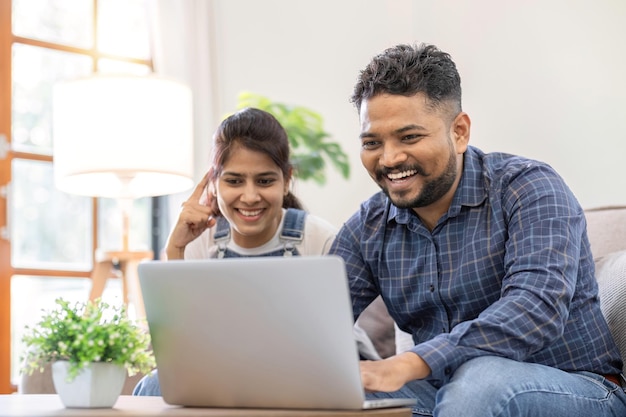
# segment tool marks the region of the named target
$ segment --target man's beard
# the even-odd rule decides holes
[[[412,189],[401,193],[397,193],[393,196],[389,194],[387,187],[383,186],[384,182],[383,176],[386,176],[386,170],[380,170],[376,175],[377,181],[382,190],[392,202],[396,206],[400,208],[418,208],[428,206],[434,203],[440,199],[450,190],[456,179],[457,162],[455,153],[451,152],[447,165],[443,173],[436,178],[430,180],[425,182],[420,193],[412,199],[404,199],[402,195],[411,193]],[[424,175],[424,170],[418,166],[409,168],[417,171],[416,175]],[[408,168],[402,167],[397,167],[393,169],[400,171],[404,171]]]

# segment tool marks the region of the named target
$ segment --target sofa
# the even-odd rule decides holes
[[[585,213],[588,225],[587,229],[596,265],[596,276],[600,290],[601,306],[612,333],[620,349],[624,363],[626,363],[626,206],[587,209]],[[396,351],[396,334],[394,324],[382,300],[378,297],[359,317],[358,324],[368,335],[381,358],[392,356]],[[18,388],[20,393],[31,394],[55,393],[49,368],[42,373],[36,372],[29,376],[23,375]],[[128,378],[123,389],[123,394],[129,394],[142,375],[136,375]]]

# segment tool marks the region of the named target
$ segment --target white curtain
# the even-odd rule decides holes
[[[215,103],[213,59],[214,54],[213,19],[213,0],[150,0],[153,47],[153,59],[155,73],[181,81],[191,88],[193,96],[194,142],[194,180],[198,183],[208,168],[211,136],[220,120]],[[170,225],[174,224],[178,215],[181,202],[187,199],[192,190],[167,197],[168,222],[161,223],[168,235]]]
[[[157,0],[152,3],[152,19],[154,39],[153,55],[155,72],[161,75],[174,78],[189,85],[193,93],[194,115],[194,176],[196,181],[200,180],[207,169],[211,136],[219,120],[213,100],[213,82],[214,72],[212,68],[213,46],[212,32],[213,2],[205,0]]]

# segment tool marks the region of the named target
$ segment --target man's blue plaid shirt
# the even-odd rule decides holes
[[[498,153],[486,154],[470,146],[465,154],[462,178],[450,208],[431,233],[412,210],[394,207],[382,192],[374,195],[343,225],[329,253],[340,255],[346,261],[355,317],[379,294],[384,298],[390,313],[401,329],[413,334],[416,345],[412,350],[423,358],[432,369],[431,382],[437,386],[446,382],[457,367],[473,357],[492,355],[548,365],[568,371],[584,370],[604,374],[618,374],[623,365],[600,309],[593,259],[587,236],[584,212],[563,179],[547,164],[515,156]]]

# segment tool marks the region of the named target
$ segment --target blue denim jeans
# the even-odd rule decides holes
[[[587,372],[567,373],[554,368],[536,364],[525,363],[497,357],[488,356],[470,360],[459,368],[449,383],[438,389],[425,381],[412,381],[398,391],[390,393],[368,393],[367,398],[414,397],[418,399],[413,411],[414,416],[458,417],[626,417],[626,393],[616,385],[599,375]],[[133,391],[133,395],[161,396],[157,370],[142,378]]]
[[[133,391],[132,395],[143,396],[161,396],[161,392],[160,385],[158,378],[158,373],[155,368],[150,374],[146,375],[138,382]]]
[[[626,417],[626,393],[619,387],[601,376],[588,372],[580,372],[570,373],[542,365],[515,361],[497,357],[487,356],[471,360],[459,367],[449,383],[438,389],[425,381],[411,381],[400,390],[392,393],[368,393],[367,398],[410,397],[417,397],[417,404],[413,409],[413,416],[458,417],[593,417]]]

